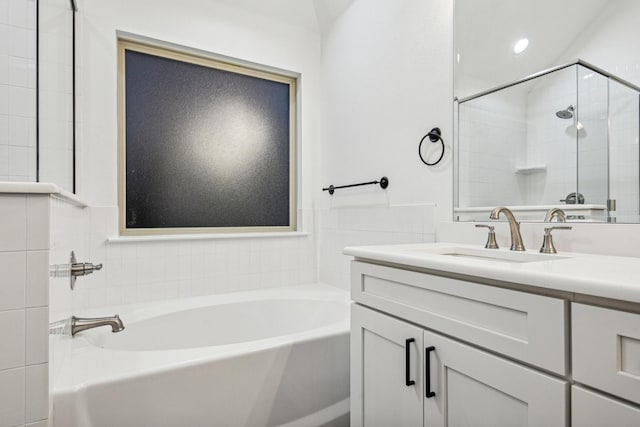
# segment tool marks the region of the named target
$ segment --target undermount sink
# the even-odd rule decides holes
[[[407,251],[429,254],[439,255],[469,259],[491,261],[498,261],[510,263],[522,263],[557,260],[567,258],[553,254],[546,254],[531,252],[525,252],[495,249],[476,248],[460,246],[452,246],[450,247],[443,247],[415,248],[407,249]]]

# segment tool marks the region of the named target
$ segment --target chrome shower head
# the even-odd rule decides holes
[[[559,118],[564,119],[569,119],[573,118],[573,112],[575,111],[575,107],[573,105],[569,105],[566,109],[556,112],[556,116]]]

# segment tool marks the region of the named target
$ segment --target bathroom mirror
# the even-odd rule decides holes
[[[541,221],[547,209],[554,206],[566,209],[570,220],[640,223],[639,192],[640,173],[638,166],[639,115],[640,53],[633,45],[640,36],[634,17],[640,16],[640,2],[632,0],[568,0],[561,2],[546,0],[455,0],[454,95],[457,113],[455,171],[454,220],[486,220],[489,208],[499,205],[511,206],[520,211],[519,219]]]
[[[74,89],[74,1],[66,0],[38,1],[38,150],[37,158],[38,172],[37,181],[54,183],[66,191],[75,192],[74,172],[75,164],[75,139],[74,130],[75,126]]]

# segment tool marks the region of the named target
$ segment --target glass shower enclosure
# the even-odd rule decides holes
[[[637,222],[640,218],[640,181],[638,140],[639,136],[640,89],[583,61],[575,61],[569,64],[547,70],[513,83],[459,100],[457,116],[458,127],[455,160],[455,195],[454,219],[459,220],[487,220],[489,211],[496,206],[509,206],[521,220],[542,221],[548,208],[557,207],[564,209],[568,220],[622,222]]]

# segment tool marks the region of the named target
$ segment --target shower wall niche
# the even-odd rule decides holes
[[[472,96],[458,101],[458,132],[456,156],[456,189],[454,215],[455,220],[487,220],[489,211],[496,206],[509,206],[524,220],[542,220],[546,211],[553,206],[565,209],[569,220],[638,222],[639,216],[638,123],[640,91],[634,86],[581,61],[529,76],[518,82]]]

